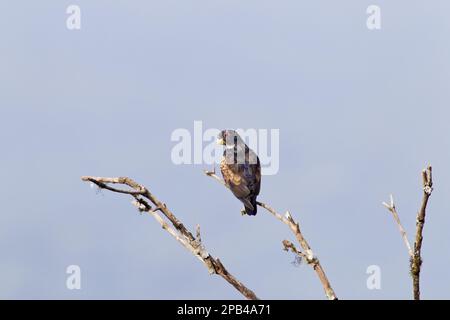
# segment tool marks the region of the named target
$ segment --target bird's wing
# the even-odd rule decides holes
[[[244,164],[227,164],[226,161],[222,161],[220,168],[225,182],[235,196],[241,200],[248,208],[253,208],[253,206],[247,198],[251,193],[251,191],[248,187],[248,182],[244,173],[245,169]]]
[[[256,155],[251,149],[249,153],[251,158],[252,155],[256,161],[256,163],[250,162],[243,165],[244,167],[243,169],[245,178],[247,182],[247,186],[252,194],[252,195],[256,196],[260,193],[261,173],[261,168],[259,159]]]

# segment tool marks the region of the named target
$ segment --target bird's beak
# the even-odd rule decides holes
[[[218,145],[225,145],[225,142],[223,138],[218,138],[217,141],[216,141]]]

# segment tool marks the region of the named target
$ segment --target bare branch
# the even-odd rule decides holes
[[[304,257],[308,264],[310,264],[316,273],[319,278],[324,289],[326,295],[329,300],[336,300],[338,299],[334,292],[328,279],[322,267],[318,258],[314,256],[313,252],[308,243],[304,237],[300,229],[299,223],[295,221],[289,211],[286,212],[284,216],[278,213],[272,208],[268,205],[261,202],[257,202],[257,205],[263,208],[273,215],[276,218],[287,225],[294,234],[296,238],[303,250],[303,253],[300,253],[296,248],[293,252]],[[214,171],[205,171],[205,174],[220,182],[223,185],[228,188],[228,187],[222,179],[216,175]],[[282,242],[285,244],[289,243],[293,246],[291,246],[286,247],[292,251],[294,245],[286,240]]]
[[[121,193],[125,194],[134,195],[138,195],[142,194],[146,191],[140,186],[130,179],[126,178],[127,177],[111,178],[91,177],[83,176],[82,179],[84,181],[88,181],[98,186],[99,188],[109,190],[113,192]],[[108,183],[117,184],[124,184],[130,186],[135,190],[127,190],[114,188],[106,184]]]
[[[285,251],[290,251],[295,254],[301,258],[305,260],[309,263],[308,260],[308,256],[298,250],[293,243],[287,240],[283,240],[282,243]]]
[[[413,279],[413,294],[415,300],[420,300],[420,275],[422,260],[421,256],[421,252],[423,237],[423,230],[425,222],[426,210],[429,198],[431,196],[433,189],[432,171],[432,167],[428,166],[427,168],[422,171],[423,194],[422,203],[419,211],[417,215],[416,224],[416,233],[414,247],[414,253],[413,257],[411,261],[411,272]]]
[[[228,188],[228,187],[224,181],[224,180],[220,178],[220,177],[216,175],[215,170],[215,168],[214,167],[214,171],[209,171],[205,170],[204,173],[208,176],[214,179],[220,183],[224,186]]]
[[[409,256],[413,258],[413,252],[405,230],[402,225],[399,218],[394,201],[393,195],[390,195],[390,203],[388,204],[385,202],[383,202],[383,205],[391,212],[398,227],[403,240],[407,248]]]
[[[423,196],[422,203],[416,218],[416,233],[415,237],[414,250],[411,249],[411,246],[407,238],[406,232],[400,222],[396,209],[393,197],[391,194],[389,205],[383,201],[383,205],[392,213],[401,233],[403,239],[407,247],[410,257],[410,269],[413,281],[413,296],[415,300],[420,300],[420,274],[422,261],[421,256],[421,252],[423,237],[422,235],[425,222],[426,210],[429,198],[433,190],[432,171],[432,167],[430,165],[422,171]]]
[[[196,237],[194,237],[167,207],[164,203],[161,202],[143,186],[131,179],[126,177],[111,178],[101,177],[84,176],[80,179],[96,184],[99,188],[122,194],[128,194],[134,198],[133,204],[142,212],[146,212],[153,216],[160,226],[172,236],[197,258],[204,263],[210,273],[219,275],[228,282],[245,297],[252,300],[258,299],[254,292],[249,289],[231,274],[228,271],[223,265],[220,260],[213,257],[207,251],[202,243],[200,233],[200,225],[196,229]],[[120,184],[129,186],[132,190],[118,189],[110,186],[107,184]],[[170,224],[157,212],[161,211],[164,216],[169,220]]]

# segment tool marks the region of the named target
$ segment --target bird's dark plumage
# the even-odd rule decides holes
[[[244,205],[243,213],[250,215],[256,215],[257,211],[257,206],[256,199],[260,192],[261,176],[261,171],[260,162],[255,152],[248,147],[235,130],[223,130],[219,135],[218,139],[219,143],[225,146],[225,148],[220,166],[221,171],[225,182],[232,192]]]

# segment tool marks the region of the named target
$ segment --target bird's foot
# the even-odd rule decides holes
[[[245,207],[240,210],[242,211],[240,211],[242,216],[243,216],[247,214],[245,208]]]

